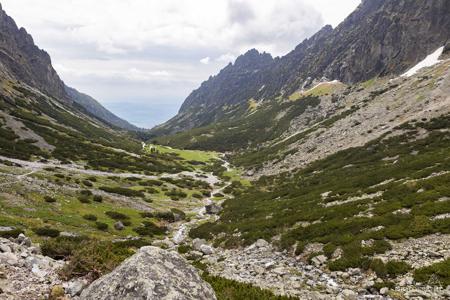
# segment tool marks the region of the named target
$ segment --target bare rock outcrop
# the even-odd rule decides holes
[[[198,300],[207,299],[216,299],[215,293],[209,284],[203,281],[194,267],[190,265],[180,256],[176,252],[171,252],[155,247],[148,246],[142,248],[134,255],[125,261],[112,272],[102,277],[95,281],[86,289],[82,292],[81,299],[90,300],[105,300],[150,299],[158,299],[175,300],[194,299]]]

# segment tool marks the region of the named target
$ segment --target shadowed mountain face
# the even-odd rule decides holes
[[[51,59],[48,53],[38,48],[34,43],[32,36],[28,34],[24,28],[18,28],[14,20],[3,11],[0,5],[0,72],[6,77],[13,78],[26,84],[58,100],[67,104],[77,103],[94,117],[108,124],[118,128],[137,131],[138,128],[123,120],[116,116],[91,97],[66,86],[52,66]]]
[[[443,0],[432,0],[428,1],[410,0],[389,1],[385,0],[365,1],[335,29],[328,25],[310,38],[305,40],[286,56],[272,60],[268,54],[260,54],[255,50],[251,50],[237,59],[235,64],[226,66],[218,75],[210,78],[188,96],[177,115],[166,123],[154,128],[152,132],[157,135],[168,134],[206,125],[221,120],[233,118],[243,112],[235,107],[247,103],[250,99],[261,100],[273,99],[278,96],[290,95],[313,81],[324,77],[330,80],[339,80],[346,83],[355,83],[364,81],[377,76],[396,75],[401,73],[447,42],[450,35],[450,2]]]
[[[117,116],[112,113],[104,107],[96,100],[90,96],[86,94],[82,93],[71,87],[65,86],[65,90],[69,97],[74,101],[83,107],[88,112],[97,118],[115,127],[119,128],[133,131],[137,131],[142,130],[137,127],[124,120]]]
[[[33,39],[24,28],[18,28],[14,20],[5,13],[0,7],[0,57],[1,71],[11,76],[52,96],[70,103],[69,98],[65,92],[63,83],[52,66],[50,57],[47,52],[38,48],[34,43]]]

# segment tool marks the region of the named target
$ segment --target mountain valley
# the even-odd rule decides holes
[[[0,299],[220,299],[281,299],[449,299],[450,291],[450,3],[444,0],[414,1],[366,0],[336,28],[326,26],[282,58],[251,49],[191,92],[174,118],[150,130],[138,128],[114,115],[93,98],[66,85],[53,68],[48,54],[34,45],[32,37],[1,9],[0,16]]]

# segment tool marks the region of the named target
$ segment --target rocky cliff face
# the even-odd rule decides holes
[[[268,78],[267,88],[259,93],[258,97],[270,97],[281,91],[291,93],[300,88],[308,77],[315,78],[325,77],[329,79],[337,79],[346,83],[355,83],[364,81],[377,76],[384,76],[392,74],[398,75],[421,60],[427,55],[445,44],[450,37],[450,2],[443,0],[421,1],[405,0],[395,1],[377,0],[365,1],[334,30],[328,25],[312,38],[303,42],[293,51],[281,59],[279,63],[271,69]],[[285,79],[281,81],[274,80],[280,75]]]
[[[181,107],[178,115],[166,123],[153,130],[161,134],[165,134],[184,130],[202,126],[212,123],[224,117],[227,112],[227,108],[232,108],[255,95],[264,83],[265,77],[265,72],[274,62],[270,54],[264,53],[259,53],[257,50],[253,49],[237,58],[234,64],[230,63],[215,76],[211,77],[189,95]]]
[[[38,48],[34,43],[33,39],[24,28],[18,28],[14,20],[5,13],[0,7],[0,59],[1,67],[8,73],[15,78],[24,82],[50,95],[63,100],[68,101],[70,100],[65,92],[63,83],[52,66],[50,57],[47,52]]]
[[[90,114],[110,125],[124,129],[131,130],[138,130],[138,128],[123,120],[113,114],[91,97],[75,90],[67,87],[53,68],[49,54],[35,45],[32,36],[23,28],[19,29],[14,20],[3,11],[0,4],[0,73],[2,77],[15,79],[35,88],[44,93],[68,104],[77,103]]]
[[[239,103],[243,104],[253,98],[257,100],[269,100],[279,96],[286,97],[308,85],[315,79],[327,78],[331,80],[337,79],[345,83],[357,83],[379,76],[398,75],[447,42],[450,36],[450,2],[443,0],[420,1],[416,0],[399,0],[395,1],[381,0],[366,0],[335,29],[327,25],[311,38],[304,41],[286,56],[272,61],[266,58],[261,65],[253,63],[255,69],[248,68],[244,76],[239,72],[235,73],[239,59],[234,66],[228,66],[217,75],[205,82],[187,98],[178,115],[152,132],[159,134],[167,134],[209,124],[219,120],[227,119],[230,115],[221,113],[223,107]],[[189,112],[196,110],[195,115]]]

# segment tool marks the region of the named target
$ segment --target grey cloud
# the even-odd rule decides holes
[[[235,23],[244,24],[251,20],[255,17],[255,13],[250,5],[244,1],[240,0],[229,0],[228,3],[229,15],[229,19],[232,25],[233,24]]]

